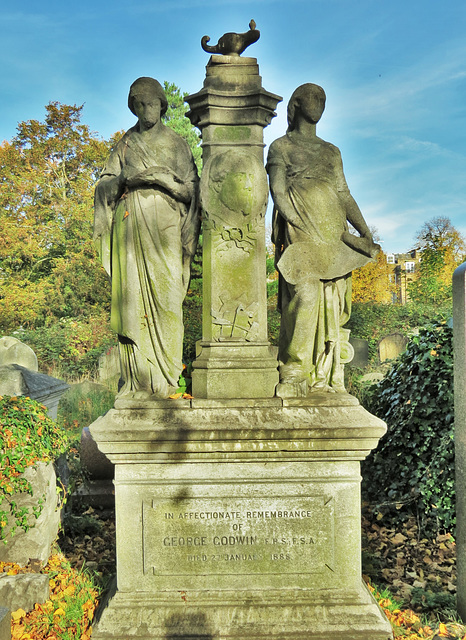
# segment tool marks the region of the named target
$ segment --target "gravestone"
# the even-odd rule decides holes
[[[368,345],[368,341],[360,338],[350,337],[349,341],[352,346],[354,350],[354,354],[353,358],[349,364],[350,367],[359,368],[365,368],[368,364],[369,360]]]
[[[384,362],[388,360],[395,360],[399,355],[405,351],[409,341],[407,337],[399,333],[393,333],[386,336],[379,342],[378,349],[379,361]]]
[[[454,399],[455,421],[455,463],[456,485],[456,537],[457,559],[457,610],[461,618],[466,621],[466,263],[464,263],[455,270],[453,277],[453,335],[454,357]]]
[[[202,129],[204,162],[202,183],[204,274],[203,336],[193,375],[194,398],[177,400],[125,395],[116,398],[115,407],[89,427],[100,449],[115,465],[117,564],[116,592],[100,613],[92,635],[97,640],[114,638],[200,640],[238,639],[387,640],[392,637],[390,626],[361,578],[360,463],[375,446],[387,427],[347,393],[315,392],[304,397],[275,397],[279,364],[266,336],[264,215],[267,193],[263,161],[262,130],[272,117],[279,97],[263,90],[256,59],[239,57],[245,45],[259,37],[253,21],[248,33],[223,35],[208,62],[204,87],[189,98],[191,121]]]
[[[5,336],[0,339],[0,366],[15,364],[21,365],[27,369],[37,372],[38,370],[38,363],[37,356],[31,348],[16,338],[9,336]]]
[[[101,355],[98,362],[98,373],[99,381],[107,386],[108,388],[117,390],[120,377],[120,360],[118,348],[119,347],[115,346],[110,348],[107,352]]]
[[[13,396],[20,395],[27,396],[45,405],[51,418],[56,420],[59,400],[63,394],[70,386],[63,381],[38,372],[37,358],[33,350],[27,345],[12,337],[7,336],[0,339],[0,394]]]

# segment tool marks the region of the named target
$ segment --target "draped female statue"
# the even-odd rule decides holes
[[[373,242],[371,233],[346,184],[340,153],[337,147],[316,136],[316,125],[324,112],[326,96],[322,88],[313,84],[305,84],[295,90],[288,105],[288,129],[286,135],[273,142],[268,153],[267,167],[274,204],[273,225],[273,239],[276,249],[276,264],[280,275],[279,288],[279,308],[281,312],[281,324],[279,345],[280,383],[277,393],[287,395],[305,395],[309,387],[313,390],[344,391],[343,370],[341,364],[342,328],[349,318],[351,310],[351,271],[373,259],[380,247]],[[356,236],[349,232],[348,221],[360,235]]]
[[[189,282],[191,260],[196,248],[199,230],[197,199],[198,176],[191,152],[186,142],[172,130],[164,125],[161,119],[167,108],[167,99],[161,85],[153,78],[140,78],[131,85],[128,101],[129,108],[138,118],[138,123],[124,135],[109,156],[96,187],[94,236],[102,262],[112,281],[111,325],[118,335],[123,386],[119,395],[131,393],[141,397],[152,395],[165,398],[177,385],[182,366],[183,321],[182,306]]]

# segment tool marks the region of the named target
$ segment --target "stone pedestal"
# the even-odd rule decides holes
[[[385,431],[384,423],[364,410],[349,394],[313,394],[311,398],[291,399],[210,400],[206,399],[153,401],[117,400],[116,407],[91,425],[91,432],[101,449],[115,465],[117,536],[117,592],[103,611],[92,635],[97,639],[222,639],[226,638],[251,639],[386,640],[392,637],[390,626],[361,581],[360,536],[360,463]]]
[[[274,109],[281,98],[263,89],[256,58],[213,55],[207,66],[204,86],[199,93],[186,97],[191,109],[187,116],[202,131],[203,168],[200,187],[203,223],[203,338],[200,344],[201,354],[193,364],[193,395],[200,398],[251,398],[272,397],[278,380],[276,354],[267,341],[267,322],[264,218],[268,197],[268,186],[263,157],[263,130],[275,115]]]

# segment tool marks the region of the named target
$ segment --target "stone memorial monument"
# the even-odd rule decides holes
[[[130,392],[118,396],[115,407],[89,427],[99,447],[115,465],[115,495],[117,530],[117,581],[115,594],[101,611],[92,635],[97,639],[239,639],[387,640],[392,637],[390,626],[361,579],[360,464],[386,430],[384,422],[366,412],[339,384],[338,393],[328,393],[333,377],[308,394],[300,380],[277,397],[275,392],[279,377],[277,357],[267,341],[266,320],[264,215],[268,192],[263,157],[263,129],[270,121],[280,97],[263,90],[256,59],[239,55],[260,36],[253,21],[245,34],[227,33],[212,48],[206,35],[202,41],[204,49],[213,54],[207,65],[203,89],[188,98],[191,119],[202,131],[204,165],[200,187],[203,227],[203,335],[193,369],[193,399],[170,400],[151,387],[141,394],[128,376]],[[341,308],[332,302],[343,282],[348,287],[350,264],[314,274],[315,302],[330,278],[337,281],[324,303],[335,312]],[[123,244],[110,272],[120,269],[111,317],[126,315],[117,305],[123,303],[120,262],[130,257]],[[373,246],[361,221],[358,228],[367,238],[346,237],[341,241],[359,256]],[[348,207],[349,193],[330,195],[339,188],[330,183],[324,199],[325,206]],[[130,192],[112,211],[120,211],[114,235],[133,211],[124,201],[132,196]],[[335,172],[339,171],[337,149],[323,143],[324,154],[332,154]],[[303,254],[289,242],[288,249],[307,260],[310,240],[305,238]],[[147,276],[147,286],[159,292],[156,269]],[[160,172],[149,172],[151,186],[157,194]],[[180,185],[195,185],[188,171],[176,188],[186,194]],[[151,260],[145,251],[158,251],[158,244],[142,249],[140,259]],[[277,172],[271,180],[275,196],[281,179]],[[328,242],[338,245],[347,227]],[[332,356],[335,370],[342,364],[342,347],[338,359]],[[160,301],[172,294],[160,286]],[[107,185],[122,169],[112,168]],[[139,288],[144,271],[138,268],[136,280]],[[154,328],[165,318],[153,315]],[[173,209],[183,212],[176,197]]]

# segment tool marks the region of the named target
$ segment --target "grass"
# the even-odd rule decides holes
[[[88,426],[95,420],[113,407],[115,398],[115,393],[101,385],[95,385],[86,381],[82,383],[73,385],[61,398],[58,409],[58,419],[72,439],[79,437],[82,429]]]

